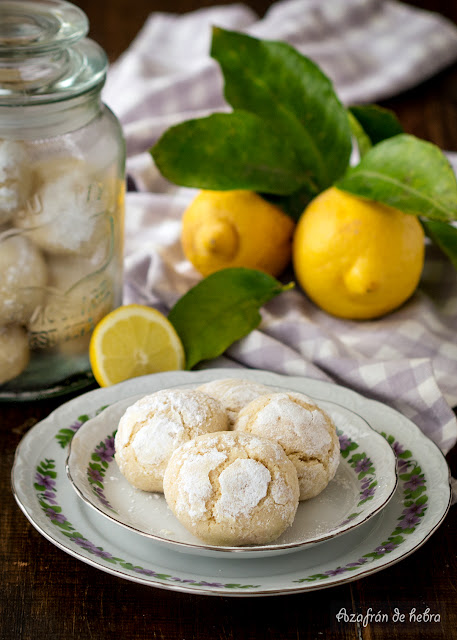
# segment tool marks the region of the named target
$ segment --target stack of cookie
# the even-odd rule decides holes
[[[334,425],[329,416],[304,394],[280,391],[239,378],[214,380],[195,389],[165,389],[144,397],[128,408],[121,418],[115,440],[115,458],[121,472],[133,486],[146,491],[163,492],[170,508],[179,521],[197,537],[209,544],[235,546],[270,543],[280,536],[293,522],[299,501],[309,499],[319,494],[335,475],[339,462],[339,442]]]

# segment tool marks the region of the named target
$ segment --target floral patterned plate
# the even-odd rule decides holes
[[[256,557],[286,553],[328,540],[359,526],[384,507],[393,495],[397,482],[395,455],[385,438],[371,429],[365,420],[348,409],[328,401],[318,402],[334,420],[340,440],[341,460],[335,477],[321,494],[313,499],[300,503],[292,526],[272,544],[238,547],[223,547],[204,544],[185,529],[170,511],[163,495],[144,492],[133,488],[120,473],[113,458],[115,429],[126,408],[142,396],[136,396],[118,402],[83,424],[71,441],[66,473],[80,497],[101,513],[115,522],[151,538],[160,544],[171,545],[175,550],[207,555],[234,554],[245,557]]]
[[[444,457],[437,447],[409,420],[384,404],[367,399],[343,387],[307,378],[282,376],[262,371],[243,370],[241,376],[269,385],[307,393],[319,401],[331,400],[361,416],[387,440],[397,456],[399,481],[395,494],[383,510],[354,530],[318,545],[281,556],[239,559],[232,554],[216,558],[177,552],[123,527],[118,526],[79,499],[66,475],[65,467],[68,444],[79,427],[103,407],[137,394],[146,394],[161,388],[190,383],[200,384],[211,379],[239,375],[235,369],[211,369],[197,372],[172,372],[139,378],[111,387],[91,391],[63,405],[29,431],[18,447],[12,475],[13,492],[22,511],[39,532],[63,551],[98,569],[140,584],[190,593],[231,596],[254,596],[296,593],[325,588],[354,580],[381,570],[411,554],[426,541],[443,521],[448,510],[451,496],[449,471]]]

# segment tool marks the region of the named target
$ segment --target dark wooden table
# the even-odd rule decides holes
[[[0,640],[131,639],[192,640],[305,639],[348,638],[361,640],[437,638],[447,640],[457,637],[457,508],[453,507],[439,530],[414,554],[395,565],[369,577],[325,590],[285,597],[245,598],[204,597],[146,587],[111,576],[79,561],[55,547],[38,533],[20,512],[10,491],[10,474],[15,450],[22,436],[35,424],[62,403],[61,399],[17,405],[0,404],[1,453],[0,458],[0,483],[2,499],[0,541]],[[457,64],[415,89],[383,103],[395,111],[407,131],[434,142],[444,149],[457,151]],[[198,3],[191,0],[79,0],[78,4],[86,11],[91,23],[91,36],[103,46],[113,61],[128,45],[152,10],[183,11],[215,3],[208,0]],[[365,627],[337,621],[335,616],[342,606],[349,612],[366,613],[369,608],[392,615],[395,608],[407,615],[404,623],[373,623]],[[457,2],[453,0],[416,0],[410,4],[441,12],[457,23]],[[427,607],[441,618],[441,623],[409,623],[408,614],[414,606],[421,612]],[[252,0],[248,3],[262,15],[270,3],[259,0]],[[457,452],[456,448],[447,457],[453,474],[457,475]]]

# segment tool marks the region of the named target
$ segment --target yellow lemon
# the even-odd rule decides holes
[[[101,387],[109,386],[134,377],[163,371],[183,369],[185,362],[184,350],[181,341],[174,328],[167,318],[155,309],[141,305],[132,304],[119,307],[104,317],[95,328],[90,341],[89,354],[93,375]]]
[[[234,267],[243,267],[261,270],[273,276],[279,275],[291,260],[292,238],[295,222],[280,209],[253,192],[241,190],[231,191],[201,191],[183,214],[181,239],[184,252],[187,258],[204,277],[223,268]]]
[[[321,308],[335,316],[352,319],[368,319],[381,316],[398,307],[409,298],[418,285],[424,263],[424,234],[420,223],[415,216],[381,204],[359,198],[332,187],[317,196],[306,208],[297,225],[293,247],[293,265],[297,280],[309,297]]]

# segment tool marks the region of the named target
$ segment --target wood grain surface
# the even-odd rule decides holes
[[[11,493],[10,476],[15,450],[22,436],[37,422],[45,417],[64,399],[15,405],[0,402],[0,485],[2,498],[0,528],[0,640],[143,639],[178,640],[292,640],[311,639],[416,640],[423,638],[450,640],[457,638],[457,507],[453,508],[437,532],[415,553],[397,564],[378,573],[348,584],[310,593],[268,598],[239,598],[211,597],[177,593],[131,583],[88,566],[55,547],[37,532],[21,513]],[[437,144],[444,149],[457,151],[457,64],[410,91],[382,103],[395,111],[407,131]],[[113,62],[129,45],[149,13],[155,10],[181,12],[213,4],[208,0],[196,3],[191,0],[78,0],[91,22],[90,36],[104,47]],[[349,612],[364,613],[370,609],[393,615],[396,608],[407,616],[404,623],[373,623],[366,626],[336,621],[335,615],[343,606]],[[453,0],[418,0],[409,4],[440,12],[457,23],[457,2]],[[440,624],[408,622],[408,614],[415,607],[419,612],[428,607],[441,618]],[[246,3],[262,15],[271,3],[252,0]],[[457,452],[456,448],[447,458],[453,474],[457,476]]]

